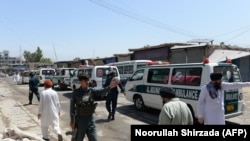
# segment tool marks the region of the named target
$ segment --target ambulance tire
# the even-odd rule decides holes
[[[139,111],[143,111],[145,108],[144,102],[141,96],[137,96],[134,98],[134,102],[135,108]]]
[[[193,117],[193,124],[195,125],[199,125],[198,120],[195,116],[195,115],[194,111],[191,105],[189,104],[187,104],[187,105],[191,112]]]
[[[60,82],[58,82],[58,86],[59,90],[63,90],[62,85],[61,86]]]
[[[74,92],[76,88],[76,86],[75,85],[71,86],[73,87],[72,90]]]

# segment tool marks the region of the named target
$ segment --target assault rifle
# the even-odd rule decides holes
[[[77,124],[75,123],[77,123],[77,119],[75,115],[74,125],[74,129],[72,129],[72,134],[71,141],[76,141],[77,128]]]

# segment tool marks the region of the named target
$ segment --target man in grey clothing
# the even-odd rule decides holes
[[[159,116],[159,120],[158,124],[161,125],[192,125],[193,123],[193,117],[191,112],[187,104],[179,100],[180,99],[174,96],[176,96],[175,91],[171,88],[164,87],[160,89],[160,94],[164,105],[163,106]]]

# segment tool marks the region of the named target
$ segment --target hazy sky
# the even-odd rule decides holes
[[[50,58],[54,61],[61,61],[72,60],[77,57],[83,58],[110,57],[114,54],[121,54],[128,53],[128,49],[133,48],[141,48],[148,44],[152,46],[167,43],[179,42],[183,43],[193,39],[213,39],[215,44],[219,44],[221,42],[225,42],[225,44],[236,45],[243,47],[250,47],[250,0],[70,0],[0,0],[0,53],[4,50],[8,50],[11,57],[18,57],[24,50],[35,52],[38,46],[42,49],[45,58]]]

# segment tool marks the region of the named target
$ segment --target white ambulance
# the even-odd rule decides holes
[[[214,72],[218,72],[223,73],[223,81],[230,82],[238,82],[242,81],[241,78],[240,73],[236,65],[229,63],[209,63],[207,59],[205,62],[201,63],[178,64],[160,65],[156,65],[148,66],[137,69],[128,80],[125,86],[126,92],[126,99],[134,103],[135,107],[139,110],[143,110],[145,107],[149,107],[157,109],[161,109],[163,105],[159,93],[160,87],[170,87],[174,89],[178,97],[188,105],[192,112],[195,120],[196,120],[197,116],[197,103],[201,87],[206,84],[210,81],[210,73]],[[225,91],[225,106],[225,116],[226,118],[238,116],[243,114],[244,107],[242,89],[233,89]]]
[[[89,76],[90,80],[91,83],[92,81],[93,86],[97,88],[102,88],[105,81],[105,77],[110,71],[114,70],[119,78],[120,78],[120,75],[117,67],[115,66],[97,65],[99,66],[87,65],[86,66],[82,66],[73,71],[73,75],[71,77],[71,86],[72,90],[79,88],[80,84],[80,82],[78,80],[78,74],[83,73],[87,74]]]
[[[36,73],[37,78],[38,76],[39,81],[39,85],[43,86],[44,85],[44,81],[47,79],[50,79],[51,77],[51,76],[55,75],[55,69],[51,68],[39,68]]]
[[[122,86],[123,85],[124,87],[128,78],[129,77],[131,76],[133,72],[137,70],[138,68],[152,64],[160,63],[161,64],[165,64],[170,62],[153,61],[151,60],[131,60],[127,61],[116,62],[110,63],[105,65],[112,66],[117,66],[118,69],[120,74]]]

